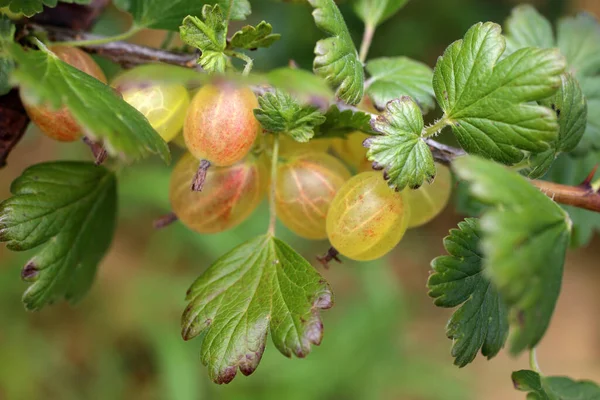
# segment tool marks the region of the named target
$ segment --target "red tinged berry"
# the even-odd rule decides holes
[[[260,131],[260,123],[254,118],[253,110],[259,106],[255,95],[249,88],[236,86],[232,83],[221,83],[219,84],[209,84],[201,88],[194,97],[189,107],[184,126],[184,137],[188,150],[199,160],[206,160],[215,166],[230,166],[241,160],[247,155]]]
[[[45,135],[56,140],[68,142],[80,139],[83,133],[81,128],[68,109],[64,106],[57,110],[45,105],[36,104],[29,99],[26,92],[22,90],[21,98],[28,115],[31,119]],[[48,48],[61,60],[105,83],[107,82],[106,78],[103,72],[93,59],[86,52],[74,47],[56,45]]]
[[[172,210],[179,220],[192,230],[201,233],[216,233],[235,227],[249,217],[264,197],[268,180],[268,172],[264,163],[252,154],[242,161],[227,167],[215,167],[208,169],[206,177],[207,187],[203,192],[190,191],[189,183],[198,168],[199,162],[195,157],[188,153],[178,162],[172,173],[170,187],[170,199]]]

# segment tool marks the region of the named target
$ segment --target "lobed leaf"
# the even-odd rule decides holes
[[[506,39],[506,48],[505,55],[509,55],[520,49],[528,47],[550,48],[555,47],[554,36],[550,22],[543,16],[532,6],[528,4],[524,4],[518,6],[513,9],[511,14],[505,23]]]
[[[600,386],[593,382],[589,381],[576,381],[567,377],[556,376],[548,377],[542,376],[538,373],[530,370],[522,370],[513,372],[511,377],[515,388],[520,391],[528,392],[527,399],[536,400],[600,400]]]
[[[256,27],[250,25],[244,26],[241,30],[236,32],[232,37],[229,44],[229,48],[240,48],[252,50],[258,48],[266,48],[271,46],[275,42],[281,38],[281,34],[272,34],[272,25],[262,20]]]
[[[318,27],[331,37],[320,40],[316,43],[315,52],[316,56],[313,64],[313,68],[316,74],[324,78],[332,87],[336,88],[336,96],[347,103],[355,105],[361,101],[364,93],[364,71],[351,37],[342,15],[333,0],[308,0],[314,9],[313,16]]]
[[[394,99],[404,96],[409,96],[413,98],[425,112],[429,111],[435,107],[433,97],[434,93],[432,85],[433,72],[430,67],[422,63],[404,57],[386,58],[373,59],[367,63],[366,70],[371,76],[368,81],[367,93],[377,108],[383,109],[388,102]]]
[[[355,131],[361,131],[367,133],[374,133],[370,123],[371,121],[371,114],[361,111],[350,109],[340,109],[339,106],[334,104],[329,108],[325,114],[325,122],[317,128],[317,133],[315,134],[321,138],[328,137],[344,137],[348,134]]]
[[[375,27],[389,18],[403,7],[404,7],[409,0],[356,0],[353,5],[355,13],[358,15],[365,24]]]
[[[174,31],[178,30],[182,20],[189,15],[201,15],[203,8],[204,2],[193,0],[115,0],[115,5],[125,11],[131,13],[134,21],[134,29],[150,28]]]
[[[565,60],[557,50],[530,48],[522,49],[499,61],[505,49],[505,40],[502,36],[500,26],[492,23],[478,23],[467,32],[464,38],[449,46],[437,62],[434,72],[433,85],[437,99],[460,144],[468,153],[480,155],[507,164],[513,164],[523,160],[523,151],[538,153],[546,151],[557,137],[558,125],[555,114],[547,108],[526,103],[541,100],[554,94],[561,84],[560,75],[565,71]]]
[[[234,379],[238,369],[245,375],[253,373],[258,366],[266,345],[267,332],[270,331],[274,345],[283,354],[289,358],[293,354],[302,358],[309,354],[312,344],[320,345],[324,328],[318,311],[332,307],[332,294],[328,284],[309,263],[285,243],[269,235],[264,235],[244,243],[219,259],[201,276],[195,281],[188,291],[186,299],[189,303],[182,317],[182,334],[185,341],[202,334],[201,360],[208,368],[211,379],[218,383],[227,383]]]
[[[289,94],[277,89],[274,93],[267,93],[258,99],[260,108],[254,110],[254,115],[266,131],[277,133],[286,133],[298,142],[308,142],[314,135],[314,131],[315,127],[325,122],[325,116],[319,112],[316,107],[308,106],[303,106],[296,102]]]
[[[202,10],[203,21],[199,18],[191,16],[186,16],[180,28],[180,36],[183,42],[202,51],[198,63],[208,72],[224,73],[227,63],[227,58],[224,53],[227,45],[227,23],[224,18],[219,6],[205,5]]]
[[[510,309],[510,323],[512,330],[510,338],[510,352],[517,354],[526,349],[535,347],[544,334],[549,324],[560,290],[566,251],[569,243],[571,224],[567,214],[555,203],[518,174],[490,161],[475,157],[461,157],[452,164],[459,177],[471,183],[470,191],[478,199],[493,206],[482,216],[480,225],[483,236],[481,248],[485,256],[484,269]]]
[[[38,164],[28,168],[11,185],[12,197],[0,203],[0,241],[6,242],[9,249],[15,251],[31,250],[41,246],[40,250],[27,264],[22,271],[22,278],[31,283],[22,298],[27,310],[37,310],[61,298],[76,302],[90,289],[98,265],[111,244],[116,222],[116,180],[115,175],[104,168],[91,163],[62,161]]]
[[[530,166],[528,170],[524,171],[529,178],[538,178],[544,175],[548,170],[559,153],[573,151],[579,143],[585,132],[588,112],[587,107],[587,103],[580,87],[576,79],[570,73],[566,73],[561,76],[561,87],[554,95],[539,102],[541,104],[551,109],[556,113],[559,126],[558,137],[549,150],[537,154],[530,158]]]
[[[371,122],[373,129],[380,134],[369,140],[367,155],[368,159],[385,167],[385,172],[388,178],[388,185],[398,191],[402,190],[407,186],[414,189],[420,187],[424,181],[431,182],[435,176],[436,171],[433,156],[422,135],[424,124],[422,115],[419,106],[409,97],[405,96],[388,103],[384,112]]]
[[[479,351],[489,359],[497,355],[504,345],[508,334],[508,310],[499,293],[484,273],[484,257],[480,249],[481,233],[478,220],[470,218],[458,224],[458,229],[450,230],[450,235],[444,239],[444,246],[450,255],[438,257],[432,261],[433,272],[428,279],[429,296],[433,298],[436,307],[460,307],[453,314],[446,327],[446,335],[453,341],[451,355],[455,357],[454,364],[463,367],[474,360]]]
[[[600,149],[600,77],[598,73],[600,69],[600,26],[595,18],[588,14],[581,14],[576,17],[568,17],[558,21],[557,40],[554,40],[550,23],[532,7],[523,5],[514,9],[506,24],[508,34],[507,41],[510,51],[529,46],[535,46],[548,48],[559,47],[561,52],[566,57],[568,70],[579,82],[588,104],[588,120],[585,133],[576,150],[579,155],[591,150]]]
[[[224,14],[226,21],[233,20],[245,20],[251,13],[251,5],[249,0],[217,0],[216,2],[220,7]]]
[[[123,158],[137,160],[152,154],[157,154],[166,162],[170,162],[170,153],[167,145],[142,114],[119,97],[113,89],[87,74],[58,59],[55,55],[44,47],[39,51],[26,51],[17,44],[11,44],[8,48],[18,66],[12,76],[21,86],[26,95],[42,103],[46,103],[55,108],[65,105],[83,128],[86,136],[103,144],[109,154]]]

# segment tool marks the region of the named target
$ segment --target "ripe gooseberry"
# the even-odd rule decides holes
[[[334,153],[348,165],[358,172],[370,171],[372,168],[372,163],[367,158],[367,150],[363,145],[364,140],[370,137],[370,136],[360,131],[356,131],[347,135],[346,139],[337,138],[332,141],[332,146]]]
[[[201,190],[203,185],[205,171],[212,164],[218,166],[230,166],[243,159],[248,153],[260,131],[260,123],[254,118],[253,110],[258,107],[258,102],[253,92],[247,87],[237,87],[232,83],[224,82],[222,83],[204,85],[195,95],[188,110],[184,125],[184,137],[188,149],[197,159],[203,161],[194,180],[192,190]]]
[[[56,140],[69,142],[79,139],[82,135],[82,129],[73,117],[68,108],[64,106],[56,110],[46,105],[38,104],[32,100],[26,89],[21,90],[21,98],[25,109],[30,118],[39,128],[45,135]],[[93,59],[85,52],[77,48],[68,46],[56,45],[49,48],[59,59],[105,83],[106,83],[106,78],[103,72]]]
[[[111,85],[122,94],[124,100],[143,114],[148,120],[150,124],[165,141],[169,142],[175,138],[179,133],[183,126],[186,114],[190,101],[188,92],[184,86],[180,84],[159,82],[135,81],[135,69],[132,69],[122,76],[116,79]]]
[[[326,226],[326,219],[330,204],[337,192],[350,177],[350,173],[344,165],[334,157],[325,153],[303,153],[291,157],[278,165],[277,178],[275,185],[276,212],[282,223],[299,236],[309,239],[323,239],[327,237]]]
[[[191,229],[200,233],[217,233],[231,228],[243,222],[256,208],[264,196],[268,182],[268,172],[264,163],[251,153],[246,159],[228,167],[215,167],[208,170],[206,179],[209,184],[206,191],[200,192],[189,191],[189,185],[190,177],[196,172],[199,163],[197,159],[187,152],[177,164],[172,172],[169,195],[172,209],[178,219]]]
[[[412,190],[408,188],[403,191],[403,195],[411,210],[411,214],[408,224],[409,228],[417,227],[425,224],[435,218],[445,207],[451,195],[451,186],[452,180],[450,171],[447,167],[438,164],[436,177],[431,184],[425,183],[418,189]]]
[[[326,227],[329,240],[331,244],[338,252],[347,257],[356,260],[365,261],[380,258],[394,248],[402,238],[407,228],[410,217],[410,210],[401,193],[396,192],[390,189],[380,172],[371,171],[361,173],[353,177],[343,185],[332,202],[327,216]]]

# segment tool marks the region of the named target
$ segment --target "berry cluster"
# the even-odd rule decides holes
[[[285,226],[301,237],[315,240],[328,239],[338,253],[355,260],[373,260],[386,254],[398,244],[407,229],[425,224],[441,212],[450,197],[452,176],[446,167],[439,165],[436,180],[416,190],[393,191],[387,184],[383,173],[372,170],[362,143],[369,136],[361,132],[353,132],[345,138],[314,139],[306,143],[298,143],[288,136],[281,134],[276,166],[270,163],[275,136],[263,132],[253,113],[258,106],[257,98],[249,88],[224,81],[204,85],[195,92],[191,101],[187,89],[179,84],[136,81],[134,69],[116,78],[111,84],[127,102],[143,114],[166,142],[172,141],[190,151],[179,160],[172,173],[170,188],[170,199],[173,212],[182,223],[198,233],[216,233],[235,227],[250,216],[273,184],[276,214]],[[24,92],[23,100],[32,119],[46,135],[61,141],[74,141],[84,134],[67,109],[54,110],[32,103]],[[102,81],[107,81],[100,69],[88,55],[77,48],[56,46],[52,49],[62,60]],[[276,168],[275,182],[270,182],[269,170]],[[201,171],[201,182],[196,181]]]

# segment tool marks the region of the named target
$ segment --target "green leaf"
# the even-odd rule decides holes
[[[247,49],[266,48],[271,46],[275,42],[281,38],[281,34],[272,34],[272,25],[262,20],[256,27],[248,25],[243,27],[241,30],[236,32],[231,39],[229,45],[230,48],[240,48]]]
[[[239,368],[245,376],[255,371],[263,354],[266,343],[267,332],[270,331],[274,345],[283,354],[289,358],[292,354],[303,358],[311,352],[311,344],[319,345],[324,328],[318,311],[332,307],[332,294],[328,284],[310,264],[285,243],[269,235],[264,235],[244,243],[219,259],[201,276],[194,283],[188,291],[186,300],[190,302],[182,317],[182,336],[188,340],[202,333],[201,357],[203,364],[208,365],[210,378],[218,383],[228,383],[234,378]]]
[[[325,116],[319,112],[316,107],[308,106],[303,106],[296,102],[289,94],[277,89],[274,93],[267,93],[258,99],[260,108],[254,110],[254,115],[266,131],[277,133],[286,133],[298,142],[308,142],[314,135],[314,131],[315,127],[325,122]]]
[[[431,182],[436,174],[436,170],[432,153],[421,134],[424,127],[423,119],[419,106],[409,97],[405,96],[388,103],[384,112],[372,122],[373,129],[381,134],[369,140],[367,156],[369,160],[377,163],[385,167],[385,171],[388,178],[388,185],[398,191],[402,190],[407,186],[414,189],[420,187],[424,181]]]
[[[371,120],[371,114],[365,112],[349,109],[341,110],[338,105],[333,104],[325,114],[325,122],[318,127],[316,135],[320,138],[333,137],[346,137],[346,135],[357,130],[367,133],[375,133],[370,124]]]
[[[315,52],[316,56],[313,64],[313,68],[316,74],[324,78],[332,87],[336,88],[336,96],[347,103],[354,105],[360,102],[364,93],[364,71],[351,37],[342,15],[333,0],[308,0],[311,5],[315,9],[312,14],[318,27],[331,37],[320,40],[316,43]]]
[[[506,55],[511,54],[520,49],[528,47],[550,48],[555,47],[554,37],[552,27],[549,21],[543,16],[532,6],[527,4],[523,4],[514,8],[510,16],[505,22],[506,40]]]
[[[577,78],[588,102],[588,120],[585,133],[576,150],[577,154],[583,154],[588,151],[600,148],[600,78],[597,74],[600,70],[600,26],[595,18],[588,14],[581,14],[574,18],[570,17],[559,20],[557,32],[557,42],[553,40],[552,31],[549,22],[545,19],[531,6],[519,6],[513,12],[506,25],[509,32],[507,42],[511,52],[526,46],[534,46],[550,48],[558,46],[566,58],[569,72]]]
[[[446,335],[453,341],[452,352],[456,365],[463,367],[474,360],[479,351],[489,359],[497,355],[504,345],[508,334],[508,311],[498,292],[483,272],[483,256],[480,249],[481,235],[478,219],[468,219],[458,224],[459,229],[450,230],[450,235],[444,239],[444,246],[450,255],[438,257],[432,261],[433,274],[428,279],[429,296],[433,298],[436,307],[460,307],[452,316],[446,327]]]
[[[324,104],[328,104],[333,97],[333,93],[324,80],[320,77],[316,75],[311,71],[296,68],[284,67],[271,70],[266,74],[269,84],[277,88],[282,89],[293,94],[307,98],[307,100],[317,98],[321,100]]]
[[[372,60],[367,63],[366,69],[371,76],[367,81],[367,93],[378,108],[383,109],[388,102],[396,98],[403,96],[409,96],[413,98],[425,112],[434,108],[435,104],[433,98],[434,94],[432,84],[433,72],[430,67],[424,64],[405,57],[396,57],[394,58],[380,58]]]
[[[119,97],[112,88],[83,72],[60,60],[42,45],[42,51],[25,51],[15,43],[9,49],[18,66],[12,76],[21,86],[25,94],[35,100],[49,104],[55,108],[66,105],[79,124],[84,128],[85,135],[96,141],[103,143],[109,154],[127,159],[137,160],[152,154],[157,154],[166,162],[170,162],[170,154],[167,144],[150,125],[145,117]]]
[[[14,63],[10,56],[6,53],[5,48],[6,44],[14,41],[15,27],[11,20],[4,15],[0,15],[0,96],[6,94],[11,90],[12,86],[9,81],[10,74],[14,68]]]
[[[576,381],[567,377],[545,377],[533,371],[527,370],[520,370],[512,373],[512,379],[514,387],[518,390],[529,393],[527,399],[536,400],[600,400],[600,388],[596,383],[589,381]]]
[[[247,16],[251,14],[251,3],[247,0],[217,0],[217,4],[221,7],[226,18],[226,21],[233,20],[246,20]]]
[[[561,84],[560,74],[565,70],[565,60],[557,50],[531,48],[521,49],[498,62],[504,51],[505,42],[499,25],[491,23],[478,23],[467,32],[464,39],[450,45],[435,66],[433,85],[437,99],[461,146],[469,153],[480,155],[507,164],[513,164],[523,160],[523,151],[538,153],[546,151],[557,137],[558,125],[555,114],[547,108],[526,103],[543,99],[554,94]]]
[[[354,11],[361,19],[366,24],[375,27],[390,17],[402,8],[409,0],[356,0],[354,3]]]
[[[575,149],[583,136],[586,129],[587,113],[588,115],[587,103],[580,87],[576,79],[570,73],[561,74],[561,87],[554,95],[541,101],[540,104],[552,109],[556,113],[559,126],[558,136],[556,141],[552,144],[552,148],[542,153],[539,153],[530,159],[530,170],[526,171],[528,177],[533,178],[537,178],[543,176],[548,170],[555,158],[562,152],[569,152]]]
[[[591,14],[583,13],[575,17],[564,18],[559,21],[557,27],[557,43],[559,48],[566,58],[569,66],[569,70],[579,77],[597,75],[600,70],[600,26],[595,18]]]
[[[6,242],[9,249],[15,251],[29,250],[42,246],[38,253],[27,264],[22,272],[23,279],[32,283],[23,296],[25,307],[29,310],[37,310],[63,297],[74,302],[80,299],[90,288],[98,265],[111,243],[116,223],[116,180],[115,175],[104,168],[90,163],[64,161],[38,164],[28,168],[11,185],[12,197],[0,203],[0,241]]]
[[[180,28],[180,36],[183,42],[193,47],[200,49],[202,54],[197,62],[208,72],[224,73],[227,62],[227,58],[224,53],[226,46],[227,25],[219,6],[205,5],[202,10],[203,21],[199,18],[191,16],[186,16]]]
[[[150,28],[174,31],[178,30],[182,20],[189,15],[200,15],[203,8],[204,2],[195,0],[117,0],[115,3],[116,6],[132,14],[134,22],[134,29]]]
[[[0,0],[0,8],[5,7],[9,7],[9,10],[14,13],[23,13],[26,17],[30,17],[36,14],[42,12],[44,6],[53,8],[57,5],[59,0],[4,0]],[[68,3],[85,4],[89,4],[91,0],[60,0],[62,2]]]
[[[453,168],[459,177],[471,183],[470,189],[472,194],[481,201],[495,206],[484,213],[480,224],[483,235],[481,248],[485,256],[484,260],[485,272],[489,276],[510,309],[510,323],[512,330],[510,338],[510,351],[514,354],[536,346],[548,327],[560,290],[566,251],[570,237],[571,222],[564,210],[518,174],[490,161],[475,157],[462,157],[453,161]]]

